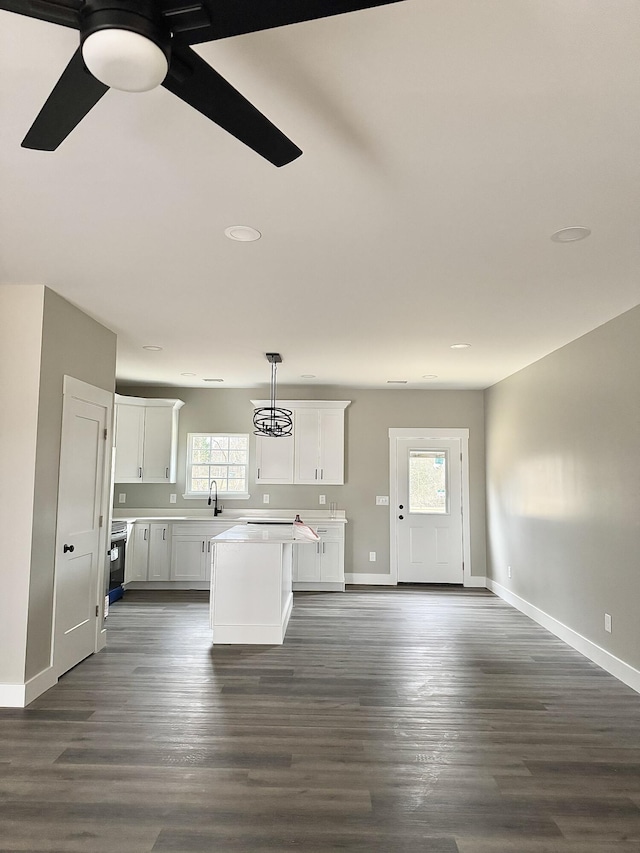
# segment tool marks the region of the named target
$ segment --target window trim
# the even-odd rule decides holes
[[[185,493],[181,496],[187,500],[208,500],[209,495],[187,490],[192,479],[191,472],[194,463],[191,461],[192,457],[192,439],[195,437],[223,437],[227,438],[238,437],[242,437],[247,439],[247,460],[244,466],[246,470],[245,479],[245,491],[241,492],[218,491],[218,498],[223,498],[226,500],[246,500],[251,497],[248,491],[249,483],[250,457],[250,437],[248,433],[217,432],[189,432],[187,435],[187,448],[185,470]]]

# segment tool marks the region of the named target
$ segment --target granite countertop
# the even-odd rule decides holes
[[[294,534],[293,528],[287,524],[277,525],[255,525],[239,524],[212,538],[213,543],[256,544],[264,543],[269,544],[282,544],[286,543],[305,544],[317,544],[313,541]]]

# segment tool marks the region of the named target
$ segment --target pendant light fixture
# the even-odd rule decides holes
[[[253,433],[270,437],[281,437],[292,436],[293,424],[292,411],[287,409],[276,406],[276,380],[277,364],[281,363],[282,359],[279,353],[266,353],[266,358],[271,363],[270,407],[259,407],[254,410],[253,422],[255,429]]]

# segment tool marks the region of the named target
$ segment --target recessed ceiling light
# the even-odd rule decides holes
[[[316,378],[316,375],[312,374],[302,374],[300,378],[307,379],[311,379]]]
[[[163,348],[159,346],[151,345],[141,347],[145,350],[155,352],[164,350],[163,349]]]
[[[206,378],[202,380],[206,382],[216,382],[220,383],[224,381],[223,379],[219,378]]]
[[[387,380],[387,384],[407,384],[407,380]]]
[[[237,225],[226,228],[224,232],[229,239],[242,242],[248,242],[255,241],[261,238],[261,232],[249,226]]]
[[[427,375],[423,375],[422,378],[424,380],[431,380],[436,379],[439,377],[437,375],[433,374],[425,374]]]
[[[555,242],[565,243],[578,241],[584,239],[590,235],[592,231],[588,228],[583,226],[573,226],[561,229],[552,234],[550,239]]]
[[[180,375],[186,377],[192,377],[197,375],[194,373],[188,372],[185,372],[180,374]]]
[[[450,348],[455,349],[464,349],[469,348],[472,346],[470,344],[466,343],[460,343],[452,345],[451,346]]]

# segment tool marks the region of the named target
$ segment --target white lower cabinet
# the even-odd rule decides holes
[[[194,581],[205,582],[210,580],[211,555],[211,538],[233,526],[233,522],[208,522],[194,522],[178,523],[173,525],[171,556],[171,581],[183,582]]]
[[[192,522],[135,522],[128,542],[125,567],[125,581],[127,585],[133,584],[137,587],[159,588],[188,588],[191,583],[197,588],[204,588],[210,577],[211,551],[210,538],[233,526],[233,522],[211,522],[204,520]]]
[[[127,546],[125,566],[125,582],[169,581],[171,525],[165,522],[154,522],[148,523],[136,522],[133,526],[133,532]]]
[[[293,590],[344,590],[344,524],[326,524],[321,526],[312,525],[320,537],[320,541],[314,544],[296,546],[294,552]]]
[[[211,538],[237,524],[235,520],[202,521],[139,521],[135,522],[127,546],[125,570],[125,584],[140,588],[159,588],[170,589],[207,588],[211,571]],[[293,590],[344,590],[344,524],[328,522],[319,526],[312,524],[320,536],[319,542],[294,547]]]

